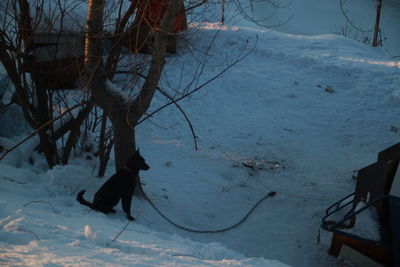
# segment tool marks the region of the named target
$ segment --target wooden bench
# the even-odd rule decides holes
[[[358,171],[356,187],[354,193],[336,203],[328,208],[321,227],[326,230],[333,232],[332,241],[328,254],[335,256],[339,256],[343,247],[347,247],[363,255],[384,266],[393,266],[400,267],[400,189],[396,188],[400,186],[400,168],[398,168],[400,159],[400,142],[378,153],[378,161]],[[358,214],[365,210],[356,210],[359,202],[364,202],[368,207],[374,207],[378,213],[381,233],[381,240],[377,242],[359,237],[355,234],[344,231],[343,228],[350,228],[354,227]],[[342,220],[335,222],[330,221],[328,218],[340,210],[351,207]],[[344,202],[347,198],[352,198],[350,201]]]

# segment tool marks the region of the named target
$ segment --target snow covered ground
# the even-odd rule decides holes
[[[381,48],[373,48],[341,36],[328,34],[310,36],[296,35],[250,27],[224,26],[219,32],[200,83],[226,66],[226,59],[230,60],[243,49],[250,51],[258,38],[256,49],[233,68],[191,97],[179,102],[190,118],[199,139],[199,151],[195,151],[190,131],[181,114],[172,106],[138,127],[137,140],[141,152],[151,167],[149,171],[141,173],[145,192],[166,216],[182,226],[200,230],[220,229],[238,222],[260,198],[271,191],[277,191],[277,195],[262,202],[245,222],[233,230],[217,234],[204,234],[185,232],[168,223],[144,200],[134,198],[132,212],[136,219],[113,241],[127,221],[120,207],[114,215],[106,215],[92,211],[75,200],[76,193],[85,188],[89,200],[106,178],[98,179],[91,174],[98,161],[75,159],[68,165],[46,170],[44,160],[37,156],[33,167],[26,162],[33,143],[20,147],[0,162],[0,264],[15,266],[286,266],[343,266],[343,262],[326,254],[330,236],[323,232],[321,242],[317,243],[318,228],[326,207],[354,190],[353,171],[375,161],[377,152],[398,141],[400,125],[398,119],[400,112],[399,62],[394,60]],[[185,82],[177,79],[176,62],[185,62],[184,79],[189,80],[197,65],[197,51],[183,45],[177,54],[168,59],[166,76],[171,84]],[[217,24],[205,23],[191,26],[201,30],[187,36],[204,49],[221,27]],[[12,145],[22,137],[0,138],[1,145]],[[161,97],[154,100],[153,110],[162,101]],[[109,167],[107,177],[114,171]]]
[[[362,41],[367,37],[369,43],[372,43],[376,14],[376,0],[334,0],[276,0],[272,2],[283,8],[274,8],[263,1],[254,1],[253,12],[249,11],[262,25],[276,26],[274,30],[295,34],[313,35],[330,33],[343,35],[349,38]],[[396,25],[400,25],[400,1],[396,0],[386,0],[382,2],[380,25],[381,34],[380,37],[382,39],[384,48],[391,56],[400,56],[400,40]],[[348,20],[354,25],[352,26],[348,21]],[[364,33],[358,30],[366,31]],[[342,8],[345,13],[343,15]]]

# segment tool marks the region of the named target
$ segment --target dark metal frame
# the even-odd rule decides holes
[[[352,204],[354,205],[354,199],[348,200],[351,197],[355,195],[355,191],[347,196],[338,201],[326,209],[326,214],[322,219],[321,228],[325,230],[330,232],[339,233],[348,237],[356,239],[365,242],[376,245],[386,248],[391,248],[386,244],[381,241],[375,241],[368,239],[363,238],[351,233],[341,230],[343,228],[348,228],[344,223],[349,220],[354,220],[358,214],[375,205],[379,202],[384,201],[389,199],[390,195],[383,195],[366,204],[365,206],[356,211],[352,209],[345,215],[343,219],[333,224],[330,224],[327,219],[335,213]],[[332,211],[333,207],[335,209]],[[343,204],[341,203],[346,202]]]

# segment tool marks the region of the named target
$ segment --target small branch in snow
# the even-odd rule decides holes
[[[33,231],[25,229],[19,228],[18,231],[23,232],[27,232],[32,234],[33,235],[34,235],[37,240],[41,240],[40,239],[37,234],[36,235]]]
[[[52,209],[54,213],[58,213],[57,212],[53,206],[50,202],[43,201],[37,200],[39,201],[30,201],[24,204],[24,207],[26,207],[31,204],[34,203],[44,203],[49,205]]]
[[[24,182],[19,182],[14,180],[14,179],[8,177],[4,177],[4,175],[2,178],[9,181],[19,184],[27,184]]]

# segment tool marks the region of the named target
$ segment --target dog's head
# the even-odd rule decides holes
[[[134,155],[131,156],[128,160],[126,166],[131,170],[147,170],[151,167],[150,166],[146,164],[145,160],[140,154],[139,149],[135,151]]]

